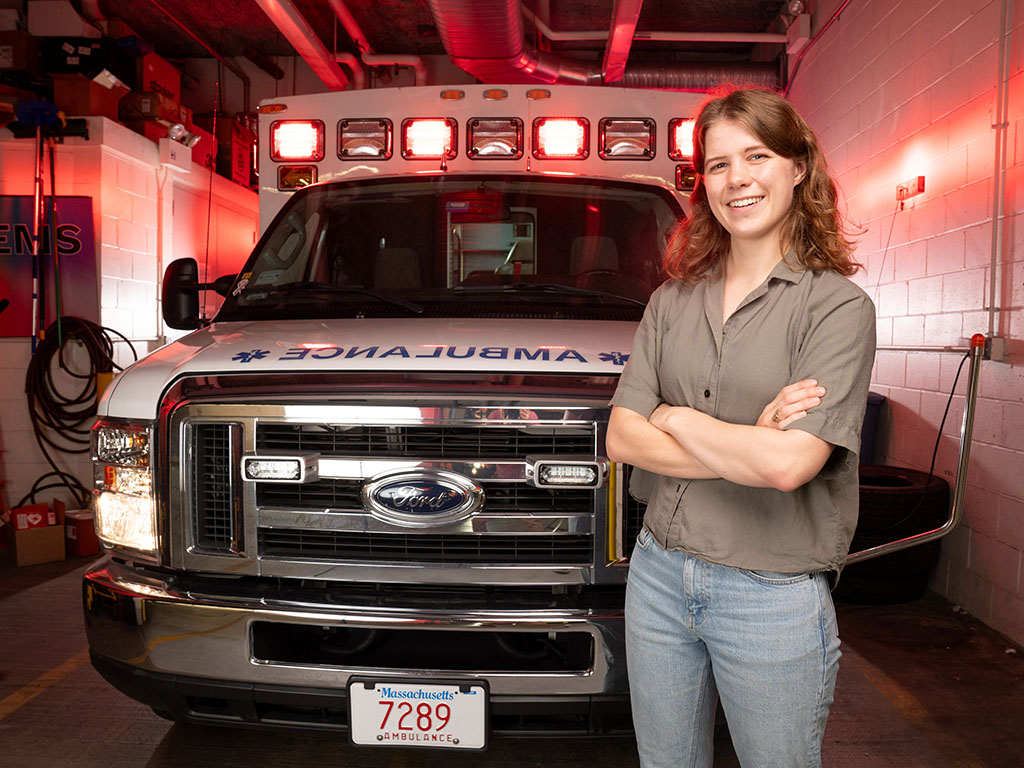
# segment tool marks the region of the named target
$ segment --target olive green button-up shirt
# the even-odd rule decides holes
[[[782,260],[760,286],[750,293],[723,325],[723,285],[720,278],[691,286],[674,279],[664,283],[651,297],[611,404],[634,411],[647,418],[660,403],[689,406],[729,423],[754,425],[763,409],[784,386],[805,379],[816,379],[827,391],[822,403],[787,428],[807,431],[835,446],[830,458],[816,478],[792,492],[744,486],[724,480],[672,478],[635,470],[631,492],[648,502],[644,523],[664,548],[681,550],[711,562],[747,569],[788,572],[839,571],[844,563],[857,521],[859,495],[858,454],[875,346],[875,311],[870,298],[851,281],[832,271],[793,270]]]

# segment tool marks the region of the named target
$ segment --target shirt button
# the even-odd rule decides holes
[[[711,396],[711,392],[709,389],[705,389],[704,392],[704,396],[707,398]]]

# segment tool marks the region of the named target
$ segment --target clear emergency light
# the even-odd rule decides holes
[[[476,118],[470,120],[467,127],[467,154],[472,158],[495,159],[517,159],[523,156],[523,121],[517,118],[498,119],[492,118]]]
[[[324,159],[324,123],[319,120],[308,121],[304,120],[288,120],[273,122],[270,128],[270,155],[272,160],[285,162],[294,161],[318,161]]]
[[[540,159],[586,159],[589,154],[589,121],[584,118],[564,118],[543,117],[533,120],[533,157]]]
[[[602,118],[599,123],[598,141],[599,155],[602,159],[653,159],[655,152],[655,122],[651,119],[636,119]]]
[[[384,118],[379,119],[341,120],[338,127],[339,157],[344,160],[388,159],[392,156],[393,138],[392,122]]]
[[[694,153],[693,136],[694,127],[696,121],[691,119],[676,118],[669,121],[669,157],[673,160],[691,161]]]
[[[456,155],[456,141],[457,133],[456,120],[449,118],[410,118],[402,122],[402,156],[407,159],[453,159]]]

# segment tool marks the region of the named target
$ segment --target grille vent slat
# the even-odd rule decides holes
[[[237,503],[232,480],[231,425],[220,423],[195,424],[193,436],[194,456],[192,471],[193,508],[196,512],[194,518],[196,543],[200,548],[216,551],[230,551],[233,545],[234,521],[233,513]]]
[[[527,536],[496,535],[486,536],[456,535],[356,533],[273,528],[261,530],[259,534],[260,555],[264,557],[283,557],[301,559],[327,558],[335,561],[452,564],[531,565],[583,565],[589,563],[592,556],[593,541],[591,536],[574,534],[550,536],[541,535]]]
[[[484,487],[486,501],[479,515],[516,513],[587,514],[593,510],[593,491],[586,489],[577,490],[573,489],[553,491],[520,484],[486,483]],[[258,506],[300,510],[316,510],[321,509],[362,510],[361,493],[362,481],[325,479],[314,483],[301,485],[289,484],[260,484],[257,489],[257,502]]]
[[[414,427],[348,426],[261,423],[257,430],[257,449],[266,452],[284,451],[315,452],[328,456],[370,455],[383,458],[420,458],[475,459],[522,458],[531,454],[593,454],[595,447],[593,429],[542,429],[471,426],[418,426]]]

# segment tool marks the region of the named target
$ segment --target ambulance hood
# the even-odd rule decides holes
[[[165,346],[125,369],[111,384],[99,406],[99,416],[154,420],[162,394],[176,381],[184,377],[315,372],[409,372],[426,371],[464,373],[559,373],[606,376],[619,374],[627,360],[636,326],[633,322],[540,319],[536,320],[432,319],[293,320],[277,322],[216,323]]]

